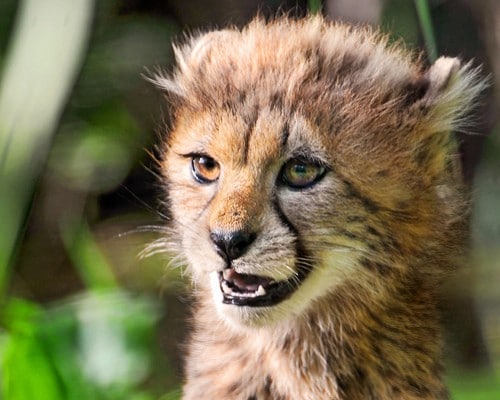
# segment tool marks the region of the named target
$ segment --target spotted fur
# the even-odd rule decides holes
[[[452,58],[440,58],[428,69],[400,44],[392,44],[375,30],[328,22],[317,16],[297,21],[283,18],[268,23],[258,18],[241,30],[232,28],[198,35],[175,48],[177,67],[171,75],[158,75],[154,82],[165,91],[171,104],[172,125],[165,140],[162,167],[172,216],[170,244],[184,258],[193,278],[196,303],[186,366],[185,399],[287,400],[448,399],[443,377],[437,291],[446,274],[459,264],[464,252],[467,197],[457,166],[457,147],[450,132],[468,127],[466,117],[483,85],[476,70]],[[293,282],[302,270],[306,276],[289,298],[273,306],[253,307],[223,304],[216,274],[228,266],[215,249],[210,233],[250,230],[256,238],[231,265],[237,272]],[[295,190],[279,180],[284,163],[293,158],[311,160],[326,167],[325,175],[309,187]],[[191,162],[195,155],[211,156],[220,166],[220,175],[215,182],[201,183],[193,178]]]

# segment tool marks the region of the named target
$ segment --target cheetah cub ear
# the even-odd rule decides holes
[[[428,127],[433,129],[428,133],[443,131],[451,131],[465,128],[462,124],[464,123],[463,118],[474,106],[474,101],[477,100],[478,94],[485,88],[486,83],[480,76],[480,68],[473,68],[470,62],[462,66],[458,58],[440,57],[435,62],[428,70],[423,77],[427,86],[425,92],[421,98],[416,104],[421,108],[426,109],[430,118],[435,125]]]
[[[471,127],[465,118],[474,106],[479,94],[487,85],[485,80],[481,78],[479,68],[472,68],[471,62],[462,66],[458,58],[440,57],[435,62],[424,74],[416,87],[420,87],[418,99],[410,106],[411,114],[416,118],[415,123],[418,133],[416,139],[414,152],[415,160],[426,169],[428,178],[432,181],[446,173],[450,172],[457,178],[461,176],[460,165],[458,158],[458,143],[453,133],[470,131]]]
[[[436,97],[440,92],[445,91],[448,86],[452,84],[451,80],[456,79],[460,66],[460,62],[457,58],[443,57],[439,57],[427,72],[426,77],[429,83],[429,88],[425,96],[427,98],[431,99]]]

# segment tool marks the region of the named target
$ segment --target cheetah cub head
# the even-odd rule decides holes
[[[450,133],[460,122],[481,86],[475,71],[452,58],[440,58],[428,70],[402,47],[389,45],[384,37],[368,29],[329,23],[316,16],[301,21],[277,20],[268,24],[258,19],[242,30],[230,29],[200,35],[175,48],[177,66],[171,76],[156,76],[155,83],[166,91],[171,107],[171,126],[165,140],[162,167],[172,219],[172,241],[189,266],[200,297],[214,304],[222,320],[230,324],[260,326],[297,317],[349,283],[370,296],[379,296],[410,270],[406,261],[441,254],[438,246],[454,246],[450,225],[463,213],[456,162],[456,147]],[[426,263],[411,270],[423,274],[433,273]]]

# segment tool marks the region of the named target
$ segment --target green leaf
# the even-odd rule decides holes
[[[64,391],[46,349],[38,335],[38,323],[41,316],[41,310],[33,304],[17,300],[9,303],[6,313],[6,321],[10,329],[2,356],[2,380],[3,398],[11,400],[35,400],[40,399],[65,400]]]
[[[94,1],[88,0],[61,1],[57,0],[23,0],[20,5],[0,83],[0,185],[2,192],[0,199],[0,278],[0,297],[3,293],[16,246],[39,174],[44,165],[55,128],[59,120],[69,92],[76,78],[90,30]],[[57,53],[57,61],[53,58]]]

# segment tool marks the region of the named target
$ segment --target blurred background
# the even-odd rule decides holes
[[[474,199],[471,222],[471,260],[446,287],[443,304],[449,381],[454,399],[500,399],[500,141],[498,104],[500,83],[500,2],[496,0],[329,0],[325,1],[233,0],[0,0],[0,400],[139,399],[178,399],[182,378],[181,358],[189,306],[188,283],[181,268],[169,267],[169,256],[161,251],[141,258],[145,246],[162,236],[162,189],[154,160],[168,108],[162,96],[143,78],[153,71],[172,68],[171,42],[190,32],[231,24],[242,25],[258,11],[266,16],[285,11],[299,16],[311,11],[349,22],[375,25],[425,54],[429,61],[438,53],[457,56],[481,66],[492,84],[476,111],[476,120],[468,135],[459,134],[465,178],[471,185]]]

